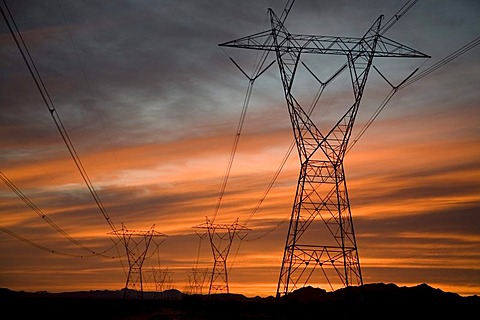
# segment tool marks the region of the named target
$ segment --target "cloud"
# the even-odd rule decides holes
[[[115,225],[140,230],[154,229],[170,235],[160,247],[161,266],[173,269],[176,284],[181,285],[198,258],[202,267],[212,266],[211,245],[205,239],[198,250],[199,238],[191,227],[205,222],[205,216],[213,216],[234,139],[249,80],[229,61],[230,56],[250,73],[257,52],[231,49],[223,51],[217,44],[269,28],[266,16],[268,4],[279,14],[285,3],[209,1],[146,1],[84,2],[65,1],[47,3],[13,2],[9,4],[65,127],[92,182]],[[480,286],[474,281],[478,256],[478,193],[479,155],[478,67],[473,49],[430,75],[399,91],[346,157],[344,164],[365,282],[431,283],[472,293]],[[230,261],[232,265],[231,287],[253,293],[274,294],[300,166],[295,149],[257,213],[252,213],[265,191],[293,138],[276,64],[256,81],[233,164],[217,218],[218,224],[248,221],[252,231],[241,245],[235,241]],[[111,248],[110,230],[74,164],[4,24],[0,28],[0,99],[2,103],[0,121],[0,169],[46,214],[69,233],[97,251]],[[122,288],[126,279],[120,261],[106,257],[72,258],[39,250],[2,232],[0,246],[3,258],[0,268],[0,285],[14,288],[45,290]],[[475,15],[478,4],[464,1],[453,4],[430,5],[420,2],[388,31],[387,36],[432,55],[427,61],[374,60],[375,65],[393,83],[398,83],[417,67],[426,69],[475,37],[480,29]],[[338,2],[296,1],[286,25],[293,32],[360,36],[382,12],[389,15],[399,9],[397,3],[380,0],[366,6],[361,2]],[[1,225],[58,252],[87,254],[57,233],[23,203],[5,184],[0,191]],[[311,118],[326,133],[352,103],[350,75],[346,72],[328,86]],[[352,136],[353,140],[391,88],[375,71],[371,71]],[[346,62],[344,57],[309,57],[304,61],[324,80]],[[319,85],[302,66],[295,81],[302,86],[294,92],[307,110]],[[113,247],[107,255],[117,255]]]

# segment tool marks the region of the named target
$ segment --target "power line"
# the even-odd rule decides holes
[[[264,66],[269,53],[266,51],[261,53],[261,57],[256,65],[252,77],[248,76],[246,72],[229,56],[230,59],[239,70],[249,79],[249,83],[239,123],[237,130],[237,134],[235,138],[234,144],[227,168],[226,172],[213,218],[212,223],[216,216],[222,199],[229,176],[231,168],[240,136],[248,105],[252,93],[254,81],[259,77],[274,64],[275,60],[273,61],[265,67]],[[288,0],[282,13],[281,20],[285,21],[295,1],[293,0]],[[231,266],[233,266],[240,247],[241,243],[248,234],[248,232],[244,237],[240,237],[240,242],[238,246]],[[274,37],[270,34],[265,41],[265,43],[272,42]],[[215,277],[215,266],[212,273],[212,281],[210,287],[211,290],[214,277]],[[211,237],[212,252],[214,250],[214,244]],[[227,280],[227,271],[225,267],[225,280]],[[218,261],[214,253],[215,265]],[[226,287],[228,292],[228,281],[226,281]],[[228,254],[224,257],[225,261]],[[222,47],[223,51],[228,55]],[[243,227],[246,227],[246,222]],[[261,203],[264,200],[260,200]]]
[[[14,193],[44,221],[52,227],[56,232],[60,233],[63,237],[67,239],[78,247],[88,252],[92,255],[96,255],[105,256],[104,253],[111,249],[111,248],[103,252],[96,252],[89,248],[84,245],[77,240],[72,237],[45,214],[9,179],[1,170],[0,172],[0,178]]]
[[[64,142],[65,143],[74,162],[89,190],[95,202],[112,230],[116,230],[112,220],[111,220],[94,187],[83,165],[65,128],[57,111],[45,85],[31,55],[19,29],[7,5],[5,0],[2,0],[7,12],[0,6],[0,10],[4,19],[13,38],[34,81],[36,86],[39,91],[46,106]]]
[[[468,43],[444,58],[428,68],[424,70],[404,83],[399,86],[399,89],[402,89],[408,86],[426,76],[442,67],[473,48],[480,44],[480,37],[478,37]]]
[[[441,60],[419,73],[413,76],[413,74],[397,86],[392,88],[392,89],[387,96],[367,122],[362,128],[353,140],[353,142],[348,148],[347,152],[354,146],[363,135],[373,122],[378,116],[380,112],[384,109],[389,101],[393,98],[394,94],[428,75],[444,66],[463,54],[480,44],[480,37],[478,37],[473,40],[450,54]]]
[[[382,34],[389,30],[403,15],[415,5],[418,0],[408,0],[389,20],[385,23],[383,25],[380,30]]]
[[[57,0],[58,5],[62,15],[63,21],[66,31],[71,43],[73,51],[78,62],[79,68],[83,77],[88,92],[91,98],[94,107],[102,128],[105,137],[108,141],[112,141],[111,140],[110,134],[109,134],[104,121],[101,115],[101,111],[99,107],[96,99],[92,89],[91,82],[88,77],[86,71],[79,54],[77,45],[74,40],[70,25],[68,22],[66,14],[61,0]],[[111,151],[116,164],[121,176],[124,176],[122,169],[120,168],[117,156],[115,152]]]
[[[249,79],[249,83],[247,89],[237,129],[232,149],[229,158],[224,176],[219,193],[217,203],[214,210],[213,217],[211,221],[213,223],[217,215],[223,198],[230,173],[235,156],[243,126],[244,121],[252,93],[255,80],[263,74],[268,69],[272,66],[275,61],[274,60],[264,68],[269,52],[262,52],[261,58],[258,60],[251,77],[235,62],[233,58],[229,56],[227,52],[222,48],[225,53],[238,69]],[[281,20],[285,21],[295,1],[296,0],[288,0],[282,12]],[[270,35],[266,41],[271,41],[272,37]]]
[[[278,178],[292,152],[295,145],[295,140],[292,141],[289,147],[280,164],[262,196],[250,214],[245,223],[245,225],[248,224],[253,217],[257,212]],[[331,77],[325,82],[319,82],[321,83],[320,87],[315,96],[309,109],[307,114],[310,116],[314,110],[327,84],[329,83],[343,71],[343,68],[341,68]]]
[[[267,230],[263,233],[253,238],[245,239],[243,240],[247,242],[251,241],[255,241],[261,239],[270,234],[277,229],[286,222],[287,222],[291,219],[287,218],[283,220],[282,220],[274,226],[274,227]]]
[[[231,152],[230,153],[225,172],[220,189],[217,202],[214,211],[211,221],[213,223],[218,213],[226,188],[229,178],[231,170],[236,153],[243,127],[250,100],[253,90],[255,80],[259,77],[268,69],[273,65],[274,61],[265,66],[266,62],[266,58],[268,57],[268,52],[264,52],[260,58],[254,69],[252,76],[250,76],[237,64],[233,58],[229,56],[227,52],[222,48],[223,51],[240,71],[249,79],[248,85],[242,108],[242,109],[235,136]]]
[[[9,235],[36,248],[53,254],[57,254],[66,256],[80,258],[91,257],[94,255],[87,255],[89,256],[72,254],[59,251],[53,250],[28,239],[27,239],[8,229],[3,226],[0,226],[0,230]],[[105,251],[105,252],[111,249],[116,246],[118,242],[117,242],[109,249]],[[115,257],[103,256],[110,258],[115,259]]]
[[[214,221],[217,215],[225,192],[227,183],[230,175],[230,173],[236,153],[245,118],[249,103],[253,88],[254,80],[250,80],[248,86],[247,91],[241,113],[231,152],[230,153],[225,172],[220,189],[216,206],[213,213],[212,222]]]

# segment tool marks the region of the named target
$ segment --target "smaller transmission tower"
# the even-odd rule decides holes
[[[229,293],[227,262],[228,255],[235,236],[239,237],[242,240],[248,233],[249,229],[238,223],[238,218],[232,225],[222,224],[214,224],[206,217],[206,223],[193,227],[198,230],[207,230],[201,233],[196,231],[197,235],[202,239],[207,233],[210,241],[214,262],[210,280],[209,290],[208,294],[217,293]]]
[[[127,230],[122,222],[122,229],[110,232],[109,234],[114,234],[121,238],[125,247],[128,260],[129,268],[126,281],[123,298],[127,298],[130,294],[130,291],[137,293],[139,298],[143,300],[143,286],[142,267],[150,247],[152,240],[153,240],[157,247],[165,240],[159,242],[152,239],[155,238],[163,238],[167,236],[162,233],[155,231],[153,225],[149,231],[143,231]]]
[[[202,294],[207,277],[208,273],[208,269],[200,270],[197,268],[193,268],[188,276],[188,283],[187,281],[186,291],[190,294]]]
[[[172,271],[168,270],[168,268],[158,268],[152,267],[148,275],[147,283],[148,283],[150,291],[154,291],[154,298],[158,299],[161,298],[167,298],[168,294],[164,291],[170,290],[174,288],[174,283],[172,279]]]

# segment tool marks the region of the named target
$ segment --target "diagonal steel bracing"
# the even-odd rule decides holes
[[[331,289],[352,285],[359,285],[363,283],[346,182],[343,162],[372,62],[374,57],[427,58],[425,54],[389,39],[380,34],[382,15],[377,19],[363,37],[340,37],[291,34],[273,11],[269,9],[271,29],[235,40],[219,44],[224,47],[232,47],[273,52],[276,57],[300,162],[300,172],[284,252],[277,289],[277,296],[286,295],[296,289],[312,283],[327,286]],[[342,55],[346,57],[355,101],[328,132],[322,133],[292,94],[295,76],[302,54],[315,54]]]

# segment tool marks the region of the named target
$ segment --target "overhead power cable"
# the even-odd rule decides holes
[[[250,100],[253,90],[254,83],[256,79],[260,76],[268,69],[273,65],[274,61],[265,66],[268,52],[264,52],[261,57],[254,70],[252,76],[247,75],[247,73],[237,64],[233,58],[229,56],[227,52],[222,48],[224,52],[234,64],[249,80],[248,85],[241,112],[231,152],[230,153],[225,172],[220,189],[218,196],[217,203],[215,207],[211,221],[213,223],[217,215],[222,202],[223,198],[229,178],[231,170],[238,146]]]
[[[246,109],[248,105],[251,95],[253,87],[254,81],[264,73],[268,69],[274,64],[275,60],[274,60],[264,68],[264,65],[269,53],[266,51],[264,51],[259,61],[254,70],[252,77],[249,77],[237,63],[230,57],[229,58],[237,67],[249,80],[249,86],[247,92],[239,124],[240,122],[243,127],[243,122],[245,117]],[[214,217],[215,218],[218,211],[228,178],[238,142],[238,140],[240,137],[241,130],[241,126],[239,126],[235,140],[234,145],[227,170],[224,181],[215,212]],[[286,19],[294,3],[294,0],[288,0],[282,13],[281,19],[283,23]],[[233,260],[231,264],[230,271],[235,261],[240,248],[241,243],[244,239],[244,237],[241,237]],[[266,42],[272,41],[271,36],[267,38]],[[198,257],[197,262],[198,264]]]
[[[480,37],[478,37],[473,40],[452,53],[438,62],[419,73],[415,76],[410,79],[399,86],[399,89],[402,89],[408,86],[426,76],[442,67],[470,50],[480,44]]]
[[[392,87],[392,89],[387,96],[362,128],[353,140],[352,144],[348,147],[347,151],[348,153],[363,135],[387,104],[393,97],[396,93],[433,72],[439,69],[463,54],[480,44],[480,37],[478,37],[473,40],[450,54],[441,60],[419,73],[415,75],[411,75],[396,87]]]
[[[79,50],[76,43],[75,43],[73,34],[64,9],[62,4],[62,0],[57,0],[58,5],[61,12],[66,32],[70,40],[72,47],[72,49],[78,62],[79,68],[83,77],[86,88],[92,101],[92,105],[93,105],[95,109],[100,123],[102,127],[105,138],[109,141],[111,141],[111,137],[108,131],[104,121],[101,115],[101,110],[99,107],[92,88],[91,82],[88,77],[86,70],[83,64],[79,54]],[[119,165],[118,158],[115,152],[111,151],[113,157],[121,176],[124,176],[122,169]]]
[[[275,59],[264,68],[266,59],[269,53],[268,51],[263,52],[261,57],[255,67],[252,76],[249,76],[237,63],[233,58],[229,56],[227,52],[222,48],[225,53],[234,64],[249,80],[249,82],[240,117],[232,149],[227,163],[227,167],[223,178],[218,197],[217,203],[215,207],[211,221],[213,223],[218,213],[225,191],[228,180],[230,175],[231,169],[236,153],[246,114],[252,93],[255,80],[263,74],[268,69],[272,66],[275,61]],[[295,1],[293,0],[288,0],[282,12],[281,21],[285,21]],[[270,37],[265,41],[271,41]]]
[[[240,138],[246,114],[253,89],[254,80],[250,79],[249,82],[246,95],[244,101],[240,117],[231,152],[230,153],[226,168],[222,182],[218,196],[216,205],[213,213],[212,222],[214,221],[217,215],[224,195],[231,170],[236,153]]]
[[[296,0],[287,0],[287,2],[282,12],[280,19],[283,22],[281,23],[285,22],[286,19],[295,1]]]
[[[245,224],[246,226],[257,212],[265,199],[272,188],[291,154],[295,146],[295,140],[292,141],[288,149],[275,173],[262,196],[246,220]],[[314,110],[326,86],[338,76],[345,68],[340,68],[326,82],[322,82],[315,77],[320,83],[320,86],[317,92],[307,113],[310,116]],[[306,65],[307,70],[311,72]]]
[[[386,22],[383,25],[380,30],[381,34],[382,34],[389,30],[400,18],[418,2],[418,0],[409,0]]]
[[[111,229],[115,231],[116,229],[97,193],[80,159],[56,109],[53,102],[43,81],[31,55],[19,29],[7,5],[5,0],[3,0],[5,11],[0,5],[0,10],[4,19],[15,42],[42,98],[64,142],[65,143],[72,158],[95,202]]]
[[[102,252],[97,252],[87,247],[72,237],[65,231],[60,227],[38,208],[15,184],[0,170],[0,178],[14,193],[44,221],[52,227],[53,229],[78,247],[92,255],[106,256],[103,254],[112,248]]]
[[[72,254],[54,250],[39,244],[36,242],[27,239],[8,229],[3,226],[0,226],[0,231],[1,231],[13,237],[34,247],[41,250],[54,254],[62,255],[71,257],[82,258],[89,257],[93,257],[93,255],[86,255],[88,256],[82,255]],[[113,247],[112,248],[117,246],[116,242]],[[114,257],[108,257],[114,259],[116,258]]]

